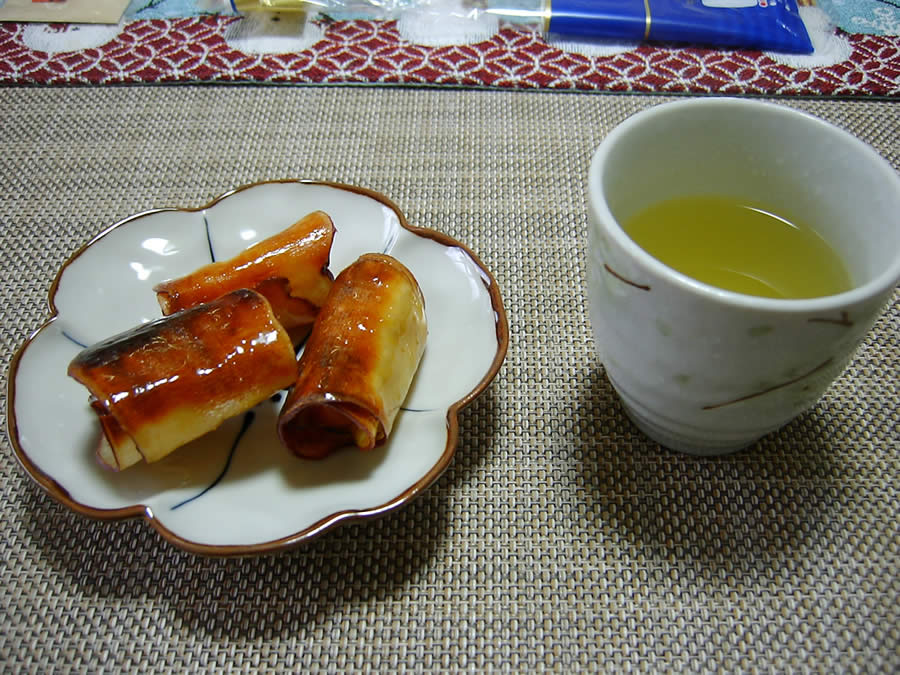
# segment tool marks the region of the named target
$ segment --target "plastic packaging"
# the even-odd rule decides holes
[[[303,12],[311,15],[319,13],[331,15],[335,14],[347,17],[371,19],[398,18],[401,12],[421,6],[429,6],[433,4],[432,0],[219,0],[219,4],[228,5],[236,13],[261,11],[266,12]]]
[[[727,47],[753,48],[800,53],[812,53],[812,45],[794,0],[552,0],[546,0],[549,11],[546,32],[570,37],[686,43]]]
[[[485,14],[562,38],[590,41],[649,41],[809,54],[813,48],[795,0],[300,0],[227,0],[236,12],[256,10],[273,11],[304,11],[310,14],[324,14],[334,18],[399,18],[405,10],[475,19]]]

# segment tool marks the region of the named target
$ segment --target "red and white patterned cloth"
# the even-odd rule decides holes
[[[504,28],[486,40],[472,44],[430,47],[411,43],[402,36],[395,21],[360,20],[316,23],[314,40],[302,48],[285,54],[245,51],[237,41],[228,39],[233,17],[194,17],[181,19],[136,21],[113,27],[0,23],[0,84],[87,84],[196,82],[378,83],[561,90],[897,97],[900,93],[900,37],[836,33],[846,47],[847,58],[827,65],[807,66],[789,65],[766,53],[642,45],[607,55],[593,56],[560,48],[529,31]],[[49,49],[34,32],[68,34],[68,47]],[[83,31],[80,42],[71,31]]]

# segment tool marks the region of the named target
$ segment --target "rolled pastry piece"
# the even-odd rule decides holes
[[[385,443],[401,405],[407,395],[425,348],[427,330],[424,299],[416,279],[406,267],[389,255],[365,254],[338,275],[317,319],[299,362],[300,374],[279,415],[278,433],[285,446],[300,457],[321,458],[342,447],[355,445],[364,451]]]
[[[97,454],[101,464],[118,471],[142,460],[153,462],[212,430],[231,417],[248,410],[276,392],[290,386],[297,378],[298,368],[293,344],[265,298],[253,290],[239,289],[214,300],[140,326],[110,338],[80,352],[69,365],[68,374],[89,389],[91,405],[104,431]]]
[[[208,264],[181,278],[164,281],[154,287],[163,314],[167,315],[214,299],[225,293],[241,288],[249,288],[257,291],[268,299],[279,321],[284,325],[294,344],[299,344],[308,334],[312,324],[332,284],[333,277],[328,268],[335,229],[331,218],[321,210],[307,215],[288,228],[255,244],[231,259]]]

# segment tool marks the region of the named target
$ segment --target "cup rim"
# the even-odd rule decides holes
[[[665,115],[676,109],[695,107],[710,108],[753,108],[757,114],[775,114],[821,127],[822,131],[836,136],[865,156],[884,173],[886,182],[894,184],[896,194],[900,196],[900,177],[888,161],[869,145],[846,130],[811,114],[776,103],[731,97],[716,97],[705,99],[691,99],[661,103],[635,113],[619,124],[603,139],[593,153],[589,169],[587,192],[589,209],[593,210],[598,222],[609,223],[603,230],[621,247],[656,275],[669,279],[679,287],[710,299],[740,307],[765,311],[782,312],[814,311],[847,306],[875,298],[895,287],[900,279],[900,249],[892,264],[868,281],[838,294],[808,298],[774,298],[744,294],[717,287],[695,279],[658,260],[640,246],[627,234],[611,211],[605,198],[600,195],[603,175],[611,149],[634,129],[661,115]]]

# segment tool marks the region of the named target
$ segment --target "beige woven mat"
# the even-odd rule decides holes
[[[361,184],[391,195],[414,223],[442,230],[470,245],[497,276],[509,313],[512,345],[494,385],[462,415],[459,452],[439,482],[407,507],[379,520],[338,528],[308,546],[273,556],[238,559],[199,558],[172,548],[142,522],[100,523],[72,514],[45,496],[21,471],[4,436],[0,462],[0,670],[9,672],[258,671],[538,670],[896,671],[900,666],[900,439],[898,405],[900,293],[850,368],[815,409],[746,452],[713,460],[676,455],[646,441],[625,419],[592,351],[584,303],[584,178],[590,153],[612,126],[660,97],[353,88],[126,87],[103,88],[6,89],[0,93],[0,312],[4,371],[18,343],[46,318],[46,293],[55,269],[82,241],[124,216],[158,206],[199,204],[234,186],[268,178],[305,177]],[[900,116],[896,105],[876,102],[794,101],[790,104],[846,126],[900,167]]]

